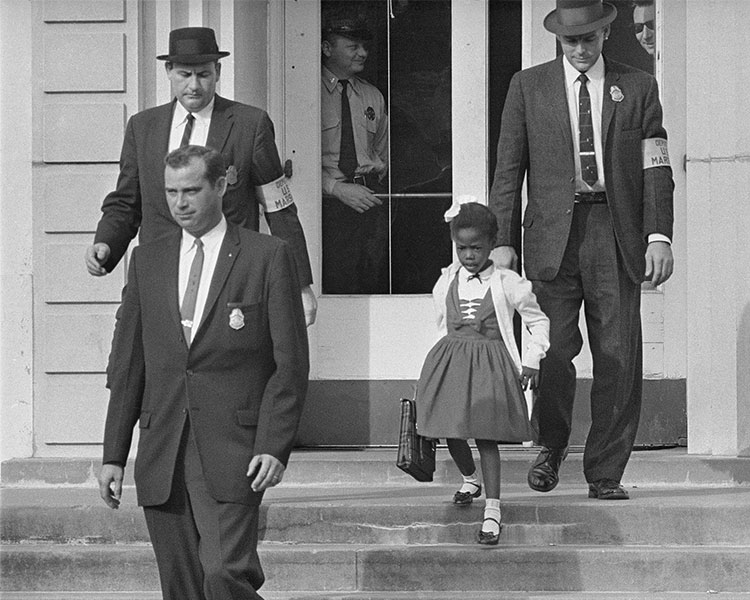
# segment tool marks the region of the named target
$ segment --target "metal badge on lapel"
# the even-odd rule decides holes
[[[619,87],[613,84],[610,89],[611,99],[615,102],[622,102],[624,99],[624,95]]]
[[[235,308],[230,312],[229,323],[230,327],[235,330],[238,330],[244,327],[245,323],[244,314],[240,308]]]
[[[365,116],[370,120],[375,120],[376,115],[374,110],[372,106],[368,106],[365,112]]]
[[[238,171],[234,165],[230,165],[227,169],[226,174],[227,182],[229,185],[233,185],[237,183],[238,179]]]

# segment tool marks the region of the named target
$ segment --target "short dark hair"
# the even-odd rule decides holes
[[[461,229],[474,228],[484,235],[488,236],[491,240],[495,240],[498,232],[498,226],[496,217],[488,207],[482,204],[475,202],[461,204],[458,215],[450,221],[450,229],[452,237],[455,237],[457,231]]]
[[[226,167],[222,154],[212,148],[195,145],[187,145],[176,149],[168,153],[164,160],[165,166],[175,169],[187,167],[193,159],[198,159],[203,161],[205,168],[205,177],[210,184],[214,186],[220,178],[226,175]]]
[[[654,5],[654,0],[632,0],[632,5],[634,8],[637,7],[643,7],[650,6]]]

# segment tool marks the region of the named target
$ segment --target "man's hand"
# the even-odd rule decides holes
[[[526,366],[522,366],[521,382],[521,386],[524,391],[529,387],[532,391],[538,387],[539,379],[539,370]]]
[[[367,187],[358,184],[341,182],[337,182],[334,186],[332,192],[333,196],[357,212],[362,213],[376,206],[382,205],[382,201],[375,196],[373,190]]]
[[[251,486],[252,490],[256,492],[263,492],[268,488],[277,485],[281,480],[285,471],[284,465],[276,458],[268,454],[261,454],[253,457],[249,464],[247,474],[248,478],[254,476]]]
[[[99,484],[100,495],[103,500],[110,508],[115,509],[119,508],[121,498],[124,469],[118,465],[110,464],[104,464],[99,474],[98,480]]]
[[[301,294],[306,324],[308,327],[315,323],[317,310],[317,301],[311,287],[309,285],[301,289]]]
[[[108,259],[110,255],[110,247],[105,243],[99,243],[93,244],[86,248],[85,255],[85,262],[88,272],[94,276],[102,276],[107,274],[106,269],[102,266]]]
[[[645,257],[646,261],[646,265],[645,278],[651,281],[652,285],[657,286],[665,282],[669,279],[673,272],[674,261],[671,246],[668,242],[656,241],[648,244]]]
[[[490,257],[495,264],[503,268],[514,270],[517,268],[518,258],[515,249],[511,246],[498,246],[492,250]]]

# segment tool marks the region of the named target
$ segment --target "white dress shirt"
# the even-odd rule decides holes
[[[192,145],[196,145],[205,146],[207,140],[214,104],[215,96],[208,105],[200,111],[192,113],[195,119],[189,142]],[[175,108],[173,114],[168,150],[171,152],[179,147],[187,120],[188,112],[179,101],[175,103]]]
[[[604,175],[602,136],[602,111],[605,69],[602,55],[586,73],[589,80],[587,85],[591,101],[591,110],[598,177],[597,181],[591,187],[582,179],[580,159],[579,120],[578,110],[580,83],[577,78],[582,74],[565,59],[563,59],[567,98],[569,111],[574,149],[574,157],[576,173],[576,192],[602,192],[606,190]]]
[[[222,219],[216,226],[201,237],[204,250],[204,258],[198,290],[191,334],[191,343],[202,319],[208,293],[220,250],[227,228],[226,220],[222,214]],[[179,261],[179,273],[178,284],[179,304],[181,307],[187,287],[190,270],[196,252],[195,242],[196,238],[183,229]]]

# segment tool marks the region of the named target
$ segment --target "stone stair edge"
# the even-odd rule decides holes
[[[377,485],[400,486],[415,482],[395,466],[395,448],[369,448],[356,450],[295,450],[292,455],[286,480],[298,486],[315,486],[323,480],[333,485],[350,485],[365,486]],[[635,451],[622,482],[631,484],[696,485],[711,484],[733,486],[750,485],[750,457],[723,457],[687,454],[684,448]],[[100,460],[91,457],[69,458],[40,458],[11,458],[0,465],[0,487],[84,486],[95,485]],[[536,449],[502,450],[501,457],[505,470],[514,474],[519,481],[525,480],[525,473],[534,457]],[[584,483],[580,465],[583,455],[579,452],[572,452],[562,467],[561,474],[564,479]],[[452,481],[457,471],[445,449],[440,449],[437,460],[436,481]],[[126,469],[126,483],[132,482],[132,459]]]

